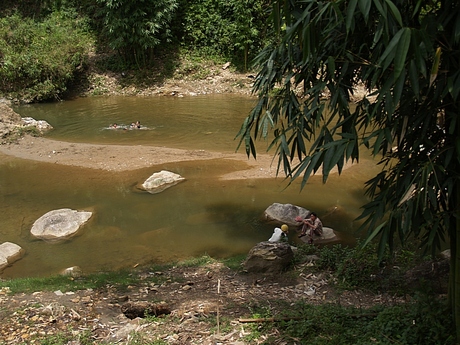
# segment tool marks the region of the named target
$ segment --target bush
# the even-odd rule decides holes
[[[236,65],[246,70],[249,62],[257,55],[267,40],[269,30],[267,23],[269,8],[267,2],[262,0],[230,0],[199,0],[187,1],[181,0],[183,11],[180,20],[180,24],[183,29],[181,41],[186,48],[199,51],[205,55],[219,55],[231,60]]]
[[[0,19],[0,92],[11,98],[19,98],[31,102],[52,99],[59,99],[61,94],[66,91],[67,85],[73,78],[76,72],[84,68],[88,54],[93,45],[93,41],[87,31],[86,22],[68,12],[64,13],[55,12],[40,23],[28,18],[23,18],[17,14]]]
[[[279,334],[276,338],[282,338],[286,341],[297,339],[296,344],[320,345],[325,344],[398,344],[402,345],[417,344],[455,344],[453,334],[454,329],[451,320],[446,301],[433,298],[433,295],[417,295],[415,299],[407,304],[392,306],[378,306],[367,309],[340,306],[333,304],[324,304],[316,306],[301,301],[293,305],[286,306],[284,315],[278,315],[281,320],[277,325],[277,331],[270,334]],[[283,339],[268,339],[264,344],[283,343]]]
[[[343,247],[339,244],[328,247],[323,247],[319,252],[319,259],[316,266],[320,270],[328,270],[333,272],[339,286],[343,288],[350,289],[355,287],[377,289],[380,287],[380,271],[379,262],[374,245],[369,245],[363,248],[359,245],[352,247]]]

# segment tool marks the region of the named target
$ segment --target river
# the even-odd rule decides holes
[[[361,159],[360,164],[347,169],[340,177],[334,173],[324,185],[320,176],[314,176],[301,192],[299,181],[289,186],[283,178],[271,179],[221,180],[219,176],[232,169],[237,162],[230,160],[193,161],[164,164],[160,166],[125,172],[111,172],[16,159],[0,162],[0,209],[3,214],[0,232],[2,242],[8,241],[16,243],[26,250],[26,256],[4,270],[1,276],[5,278],[54,275],[66,267],[79,266],[86,273],[130,267],[140,264],[169,262],[206,254],[219,259],[247,253],[257,242],[267,240],[271,235],[274,225],[266,223],[262,218],[264,210],[274,202],[295,204],[317,212],[325,225],[339,232],[346,243],[352,243],[359,224],[354,220],[360,213],[360,207],[367,201],[363,194],[364,182],[377,172],[375,164],[371,159]],[[47,121],[55,128],[46,136],[56,140],[104,144],[149,145],[226,152],[234,152],[238,143],[234,139],[243,120],[254,104],[254,98],[230,95],[210,95],[191,97],[92,97],[56,103],[37,104],[18,107],[14,110],[23,116]],[[33,222],[48,211],[60,208],[85,209],[94,211],[94,215],[77,236],[68,241],[57,243],[49,243],[32,238],[30,231]],[[162,169],[172,171],[185,177],[186,181],[159,194],[141,193],[134,187],[153,173]],[[110,124],[128,125],[136,120],[141,122],[143,130],[112,130],[108,128]],[[289,235],[292,245],[299,243],[294,230]],[[258,150],[264,151],[268,143],[258,142]]]

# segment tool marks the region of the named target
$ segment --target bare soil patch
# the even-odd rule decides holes
[[[164,272],[132,271],[141,278],[140,283],[129,287],[127,291],[120,291],[110,286],[102,289],[62,292],[38,292],[31,294],[9,295],[5,289],[0,294],[0,338],[7,344],[38,343],[40,339],[61,333],[70,335],[75,339],[84,334],[89,335],[95,344],[114,343],[127,343],[136,333],[138,337],[151,341],[160,340],[168,344],[248,344],[244,337],[250,333],[244,329],[244,319],[251,318],[257,307],[268,307],[274,318],[285,316],[289,304],[303,300],[309,304],[332,303],[365,308],[380,303],[391,305],[405,301],[388,295],[377,295],[360,291],[344,292],[338,295],[328,283],[330,276],[326,273],[312,274],[305,270],[308,264],[301,265],[294,268],[295,274],[291,272],[274,276],[252,275],[235,272],[218,263],[213,263],[202,267],[174,267]],[[124,303],[140,301],[166,304],[172,312],[169,316],[145,319],[141,318],[129,319],[121,311]],[[153,283],[153,278],[160,276],[165,283],[157,284]],[[265,335],[255,343],[264,342]],[[80,344],[76,341],[68,344]]]

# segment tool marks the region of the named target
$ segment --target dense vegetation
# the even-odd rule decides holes
[[[260,72],[254,84],[259,96],[258,103],[243,124],[240,135],[248,154],[256,154],[254,138],[275,134],[271,146],[276,149],[279,164],[291,179],[301,178],[304,186],[312,174],[321,171],[325,183],[333,167],[341,172],[347,162],[357,162],[363,153],[379,157],[382,171],[366,183],[366,192],[370,199],[359,218],[364,220],[361,230],[367,234],[367,241],[380,240],[379,252],[382,256],[386,249],[415,242],[434,255],[447,243],[452,252],[449,296],[452,314],[460,341],[460,140],[460,24],[460,2],[456,0],[425,1],[419,0],[376,0],[372,1],[350,0],[324,1],[318,0],[278,1],[274,4],[273,21],[278,33],[277,40],[260,54],[258,60]],[[356,103],[356,107],[350,107],[350,100],[357,86],[364,85],[369,94]],[[330,96],[325,100],[325,89]]]
[[[68,13],[54,12],[41,21],[37,22],[29,18],[23,18],[17,14],[0,19],[0,91],[5,94],[18,95],[21,99],[32,100],[40,100],[54,98],[59,98],[61,93],[66,90],[68,82],[72,80],[74,74],[83,68],[93,44],[92,39],[88,32],[86,23],[79,18]]]
[[[98,67],[117,71],[140,70],[147,75],[160,63],[177,58],[179,52],[186,54],[192,52],[198,56],[230,61],[244,71],[269,38],[266,22],[269,13],[267,1],[261,0],[217,0],[160,0],[128,2],[116,0],[90,0],[8,1],[0,3],[0,93],[9,98],[31,101],[40,101],[50,99],[59,99],[73,79],[84,72],[90,52],[101,53],[106,58]]]

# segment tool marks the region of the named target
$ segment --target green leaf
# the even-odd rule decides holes
[[[399,42],[404,32],[404,29],[400,29],[393,37],[386,48],[384,52],[381,56],[379,60],[379,64],[384,66],[381,66],[384,72],[393,61],[395,57],[397,48],[398,48],[399,44]]]
[[[408,27],[400,29],[402,32],[398,41],[396,50],[395,63],[394,74],[395,72],[394,79],[398,79],[401,73],[404,68],[406,61],[407,54],[409,50],[411,38],[411,31]]]
[[[369,17],[369,13],[372,3],[372,1],[368,0],[359,0],[359,7],[366,23],[368,22]]]
[[[385,0],[385,1],[390,9],[391,13],[392,11],[393,16],[400,26],[402,27],[403,25],[401,14],[395,4],[390,0]]]
[[[364,247],[370,243],[380,232],[382,228],[386,225],[387,222],[383,222],[372,231],[367,237],[364,243],[363,242],[363,247]]]
[[[382,22],[387,20],[387,14],[382,5],[380,1],[381,0],[373,0],[374,3],[378,11],[379,11],[383,18]]]
[[[347,7],[346,24],[346,28],[347,34],[350,30],[353,22],[354,16],[354,14],[357,3],[358,0],[350,0],[350,2]]]

